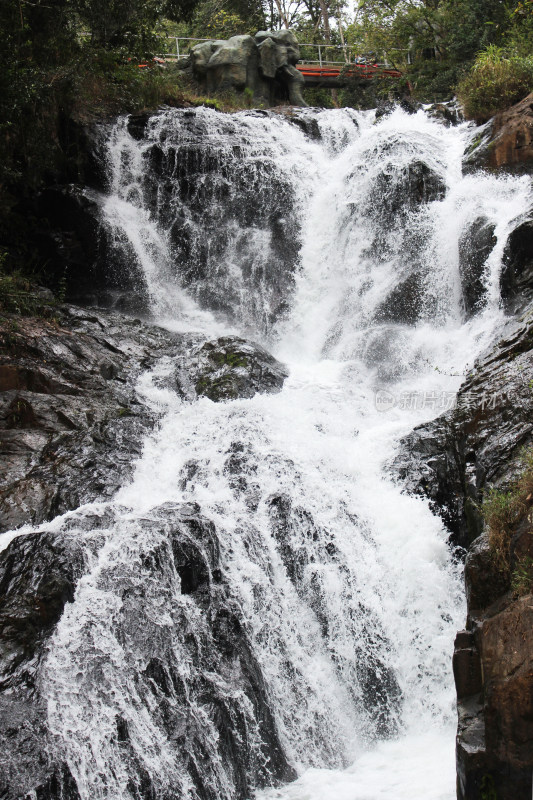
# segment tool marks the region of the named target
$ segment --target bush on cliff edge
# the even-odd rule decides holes
[[[521,454],[519,474],[506,490],[492,489],[486,493],[482,506],[482,513],[488,531],[489,543],[495,564],[500,572],[508,576],[511,587],[516,594],[523,595],[533,591],[533,560],[528,557],[519,558],[511,573],[511,541],[519,527],[526,525],[529,533],[533,533],[533,520],[532,516],[533,500],[533,448],[527,448]]]
[[[479,53],[471,70],[457,85],[457,95],[463,107],[466,118],[474,120],[479,124],[485,122],[497,113],[505,110],[521,100],[533,90],[533,57],[514,54],[507,55],[502,48],[491,45]]]

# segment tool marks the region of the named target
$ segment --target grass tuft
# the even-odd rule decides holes
[[[533,530],[533,519],[531,519],[530,510],[533,505],[533,446],[524,450],[521,455],[521,471],[518,477],[511,483],[506,491],[495,489],[489,490],[485,496],[482,506],[482,513],[488,530],[489,542],[496,564],[503,571],[509,574],[510,566],[510,543],[519,523],[527,516]]]
[[[474,120],[479,124],[483,123],[499,112],[507,109],[527,96],[533,89],[533,56],[524,57],[515,54],[507,55],[503,48],[492,45],[479,53],[471,70],[457,85],[457,95],[463,107],[465,118]]]

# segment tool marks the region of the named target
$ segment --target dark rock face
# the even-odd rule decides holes
[[[358,604],[351,610],[353,651],[350,655],[346,653],[336,655],[339,673],[350,676],[347,685],[352,687],[353,700],[359,707],[362,715],[368,715],[376,738],[380,739],[392,737],[399,731],[397,723],[402,694],[393,670],[386,664],[387,639],[376,619],[369,609]],[[327,606],[327,592],[324,586],[322,569],[313,570],[315,558],[321,566],[338,563],[339,554],[334,542],[319,530],[311,514],[305,509],[294,505],[288,495],[275,495],[268,499],[270,526],[284,566],[298,593],[314,611],[321,625],[322,635],[330,647],[334,649],[334,635],[330,629],[331,613]],[[324,542],[317,560],[316,547],[317,541]],[[347,581],[345,596],[349,597],[352,593]],[[360,695],[355,691],[359,686]]]
[[[157,128],[143,139],[143,183],[144,205],[168,236],[172,258],[167,270],[202,306],[224,315],[225,319],[238,320],[240,329],[248,324],[255,330],[268,330],[287,310],[287,300],[293,288],[300,247],[300,223],[294,205],[294,186],[262,144],[257,148],[252,137],[244,135],[241,120],[228,115],[215,127],[210,118],[200,112],[188,110],[152,118]],[[248,112],[245,117],[258,118],[259,112]]]
[[[456,102],[434,103],[426,112],[430,117],[442,121],[447,126],[456,126],[464,120],[460,108]]]
[[[191,400],[202,394],[219,400],[281,390],[287,370],[261,347],[234,336],[207,343],[202,336],[173,334],[113,312],[94,312],[63,305],[58,311],[59,322],[32,317],[2,322],[3,353],[0,362],[0,420],[5,467],[0,488],[2,531],[26,523],[38,524],[91,500],[108,500],[130,474],[144,437],[158,418],[135,391],[137,375],[164,357],[188,366],[188,379],[179,389]],[[217,800],[229,785],[233,797],[245,800],[255,788],[295,777],[283,751],[269,705],[264,678],[251,646],[242,613],[224,580],[216,531],[197,506],[169,504],[134,522],[144,544],[135,570],[119,559],[120,577],[104,585],[122,591],[122,614],[115,635],[135,657],[135,679],[163,737],[172,743],[177,783],[171,791],[158,786],[158,776],[147,773],[126,721],[118,715],[110,746],[117,749],[130,777],[129,793],[138,800],[175,800],[183,796],[185,775],[196,800]],[[102,546],[120,523],[120,509],[105,504],[96,511],[83,510],[64,519],[59,528],[16,536],[0,554],[0,710],[4,724],[0,733],[0,796],[13,800],[31,795],[46,800],[80,800],[75,778],[66,765],[66,756],[48,730],[46,696],[42,692],[48,643],[65,609],[81,602],[75,590],[81,577],[88,576]],[[158,625],[153,627],[148,598],[141,602],[146,582],[159,586],[158,598],[168,598],[168,613],[174,617],[163,642]],[[241,477],[248,456],[237,443],[228,456],[226,468],[237,491],[247,491],[253,503],[253,480],[244,487]],[[80,698],[92,691],[91,669],[84,667],[85,644],[80,626]],[[184,683],[180,652],[195,668]],[[194,615],[171,599],[177,594],[193,603]],[[210,711],[200,722],[193,711],[197,705]],[[172,384],[171,376],[161,379],[165,387]],[[186,368],[178,372],[185,381]]]
[[[37,653],[44,640],[60,617],[66,602],[73,601],[75,583],[83,570],[84,558],[81,543],[73,541],[62,542],[57,534],[44,533],[23,535],[16,538],[0,556],[0,639],[2,646],[2,672],[0,676],[0,692],[30,680],[30,673],[34,673]]]
[[[413,324],[420,319],[434,315],[434,298],[428,290],[427,274],[428,266],[421,257],[421,244],[424,240],[424,208],[427,204],[443,198],[446,191],[445,179],[422,161],[415,158],[400,167],[390,160],[389,151],[396,146],[386,141],[382,146],[380,170],[372,184],[372,190],[352,212],[368,222],[368,244],[363,255],[372,263],[389,262],[400,251],[397,243],[401,240],[402,263],[397,266],[402,278],[377,309],[375,315],[376,322]],[[356,172],[352,178],[357,179]]]
[[[414,160],[398,175],[385,170],[378,176],[372,196],[368,198],[368,208],[367,213],[374,208],[381,218],[394,219],[397,225],[408,210],[417,208],[422,204],[443,198],[447,189],[442,178],[430,169],[428,165],[421,161]]]
[[[230,786],[235,797],[245,800],[254,788],[295,777],[283,754],[269,706],[263,677],[251,649],[239,607],[231,598],[223,577],[214,523],[203,518],[197,505],[163,505],[133,523],[142,539],[139,560],[130,566],[126,557],[116,564],[121,578],[112,584],[113,567],[100,579],[108,592],[113,584],[121,594],[121,615],[107,622],[124,651],[124,680],[134,665],[138,694],[152,714],[155,725],[170,744],[176,777],[175,786],[164,789],[158,783],[159,775],[147,775],[126,719],[117,714],[116,730],[108,746],[128,769],[130,794],[139,800],[177,800],[184,792],[182,781],[188,780],[195,800],[215,800]],[[67,602],[83,603],[83,597],[74,597],[76,582],[91,569],[83,554],[88,545],[96,555],[117,523],[116,511],[111,507],[96,514],[77,513],[64,522],[59,533],[38,533],[17,537],[0,556],[2,650],[0,664],[3,686],[10,689],[0,697],[4,723],[1,730],[0,791],[7,800],[15,800],[33,791],[42,800],[78,800],[77,784],[64,763],[62,752],[47,731],[42,681],[35,681],[47,654],[44,645]],[[78,637],[77,656],[80,710],[90,703],[96,677],[99,691],[106,691],[91,666],[95,655],[103,663],[112,656],[89,637],[90,647],[86,652],[83,628],[71,634]],[[146,582],[158,587],[156,606],[172,617],[172,624],[153,626],[153,599],[141,593]],[[188,677],[183,677],[183,656],[189,664]],[[194,709],[201,706],[203,717],[199,719]],[[176,592],[188,601],[173,600]]]
[[[485,305],[485,294],[484,269],[487,260],[496,242],[494,235],[495,227],[487,222],[485,218],[478,218],[463,234],[459,243],[459,265],[465,315],[468,319]]]
[[[499,114],[486,124],[465,154],[464,169],[468,172],[478,168],[504,171],[521,174],[530,171],[533,167],[533,92],[506,112]]]
[[[415,324],[424,312],[424,286],[423,277],[420,272],[416,271],[409,275],[391,291],[387,298],[378,308],[375,315],[375,320],[381,322]]]
[[[47,800],[63,798],[78,800],[77,790],[67,767],[60,763],[51,765],[47,750],[49,740],[44,703],[39,695],[38,677],[47,641],[62,613],[66,603],[73,602],[76,583],[86,569],[86,559],[82,541],[65,533],[38,532],[17,536],[0,555],[0,709],[3,723],[0,732],[0,794],[7,798],[20,798],[36,788],[38,797]]]
[[[460,390],[456,408],[440,418],[415,430],[406,440],[395,465],[410,491],[426,495],[443,518],[457,543],[468,549],[465,566],[465,579],[467,594],[467,629],[457,635],[453,664],[458,698],[457,771],[458,800],[469,800],[496,797],[502,800],[529,800],[531,788],[533,725],[532,704],[533,667],[531,641],[531,595],[517,599],[510,590],[509,574],[501,571],[494,559],[479,510],[484,488],[504,485],[517,472],[521,449],[533,441],[533,395],[531,391],[533,335],[533,325],[526,316],[524,321],[509,321],[498,345],[478,362]],[[512,542],[512,565],[533,553],[530,520],[518,527]]]
[[[178,371],[178,383],[182,392],[187,396],[193,386],[197,396],[204,396],[216,402],[239,398],[249,398],[258,393],[273,393],[281,391],[284,381],[288,374],[285,367],[260,346],[235,336],[230,336],[203,343],[195,352],[186,367],[182,364]]]
[[[513,231],[509,237],[504,254],[504,268],[501,275],[500,284],[501,295],[505,310],[509,313],[515,313],[523,309],[531,300],[533,293],[533,220],[528,220]]]
[[[180,338],[120,315],[84,311],[66,305],[59,313],[60,324],[43,319],[17,318],[14,325],[6,318],[1,325],[2,352],[0,358],[0,407],[1,451],[4,468],[0,483],[0,532],[28,523],[37,524],[98,497],[111,497],[127,476],[134,458],[139,455],[142,438],[154,421],[154,414],[140,403],[134,389],[135,377],[165,352],[176,352]]]
[[[437,419],[414,430],[404,441],[395,466],[410,491],[428,496],[449,527],[457,544],[467,548],[482,532],[482,523],[477,509],[484,488],[504,481],[514,473],[519,452],[533,440],[533,395],[530,388],[533,372],[530,355],[533,344],[533,326],[531,322],[514,322],[509,322],[498,345],[480,360],[459,391],[456,408]]]
[[[67,296],[73,300],[92,298],[99,295],[104,298],[104,290],[135,290],[143,300],[146,308],[146,289],[144,279],[133,254],[128,252],[124,245],[117,247],[110,230],[102,224],[101,206],[105,198],[102,193],[74,185],[50,187],[44,190],[37,199],[37,213],[41,222],[39,232],[39,250],[49,263],[47,269],[57,284],[64,286]]]

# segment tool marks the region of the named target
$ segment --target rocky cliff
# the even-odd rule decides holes
[[[457,795],[460,800],[530,800],[533,763],[533,602],[532,587],[533,527],[529,510],[531,496],[527,497],[523,510],[514,523],[507,568],[502,568],[491,547],[482,508],[487,491],[496,486],[505,491],[523,470],[523,452],[533,443],[533,306],[533,220],[525,219],[508,240],[500,282],[501,300],[509,316],[498,343],[477,362],[459,392],[455,408],[430,423],[417,428],[404,442],[395,466],[410,492],[427,496],[450,529],[454,543],[466,550],[465,574],[467,613],[465,629],[457,634],[453,662],[458,704],[457,762]],[[513,108],[490,122],[464,158],[465,171],[480,167],[529,175],[533,173],[533,153],[531,142],[533,94]],[[472,293],[472,267],[484,246],[473,237],[467,295]],[[520,566],[526,586],[519,593],[511,584],[511,575]]]
[[[173,334],[140,319],[114,312],[64,305],[56,309],[54,318],[6,315],[0,322],[0,451],[5,468],[0,482],[0,532],[40,523],[94,501],[100,504],[72,514],[57,529],[9,534],[0,555],[0,706],[3,723],[0,733],[0,796],[12,799],[37,796],[43,800],[78,800],[79,792],[65,763],[53,756],[38,676],[49,638],[88,568],[87,553],[97,556],[118,510],[107,502],[131,474],[145,434],[156,424],[160,414],[136,382],[140,374],[163,362],[171,365],[159,385],[189,400],[205,395],[216,401],[280,390],[288,372],[260,346],[233,336],[208,341],[200,335]],[[232,603],[222,577],[215,529],[195,504],[166,505],[141,524],[140,538],[147,542],[152,531],[160,541],[159,551],[145,543],[144,568],[170,583],[179,576],[181,595],[192,598],[201,610],[192,632],[179,622],[187,657],[199,663],[195,690],[213,708],[213,731],[221,757],[230,771],[235,797],[247,797],[251,786],[294,777],[281,748],[270,710],[261,671],[252,653],[238,608]],[[160,635],[154,627],[154,640],[132,604],[131,615],[123,620],[123,635],[136,641],[137,658],[145,662],[142,696],[160,707],[161,723],[174,743],[176,758],[185,759],[182,770],[193,775],[195,797],[209,799],[218,796],[216,768],[206,769],[201,737],[196,740],[193,728],[199,723],[190,717],[191,695],[184,696],[179,673],[183,656],[177,656],[173,666],[158,653]],[[126,721],[117,718],[114,735],[130,760],[130,795],[139,799],[155,797],[155,785],[136,759]],[[228,453],[228,469],[238,474],[239,454]],[[137,592],[134,573],[125,595]],[[183,796],[184,787],[176,786],[170,799]],[[230,674],[233,696],[223,691]],[[205,639],[199,653],[197,636]],[[194,476],[192,464],[186,481]]]

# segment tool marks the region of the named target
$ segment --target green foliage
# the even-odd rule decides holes
[[[507,37],[507,45],[519,56],[526,57],[531,55],[532,51],[533,35],[533,0],[519,0],[511,15],[511,25]]]
[[[381,103],[388,101],[399,101],[409,95],[410,91],[407,77],[395,78],[377,75],[371,82],[362,84],[358,77],[348,77],[346,86],[341,92],[341,104],[362,110],[374,108]]]
[[[509,549],[511,540],[518,525],[527,515],[529,521],[530,510],[533,503],[533,447],[523,451],[520,458],[520,472],[517,478],[504,490],[492,489],[486,493],[482,506],[482,514],[488,530],[489,542],[496,564],[504,573],[509,571]]]
[[[498,797],[494,782],[494,777],[487,772],[482,778],[480,784],[480,800],[498,800]]]
[[[333,108],[335,107],[330,89],[313,87],[311,88],[305,88],[303,93],[305,101],[307,102],[309,106],[320,108]],[[345,105],[349,105],[349,103],[345,103]]]
[[[505,48],[517,58],[528,59],[533,49],[533,0],[360,0],[355,22],[346,30],[346,39],[360,54],[372,54],[382,61],[386,54],[387,61],[403,70],[410,77],[415,97],[423,101],[442,100],[452,96],[458,81],[474,62],[477,53],[492,45]],[[523,65],[516,63],[507,75],[514,87],[507,93],[503,91],[500,83],[494,84],[487,77],[486,98],[492,91],[499,100],[493,105],[499,107],[509,97],[515,97],[523,85]],[[473,86],[472,90],[481,96],[482,90]]]
[[[479,53],[471,70],[459,83],[457,89],[458,96],[463,106],[465,115],[469,119],[473,119],[480,123],[485,121],[498,112],[504,110],[522,99],[533,90],[533,57],[524,57],[513,54],[508,56],[503,48],[492,45]]]
[[[533,558],[526,556],[519,560],[518,564],[511,576],[511,589],[519,596],[524,596],[533,592]]]
[[[35,293],[35,289],[25,276],[18,271],[8,274],[0,268],[0,314],[14,314],[23,316],[34,315],[45,315],[51,304],[49,301],[45,301]]]

